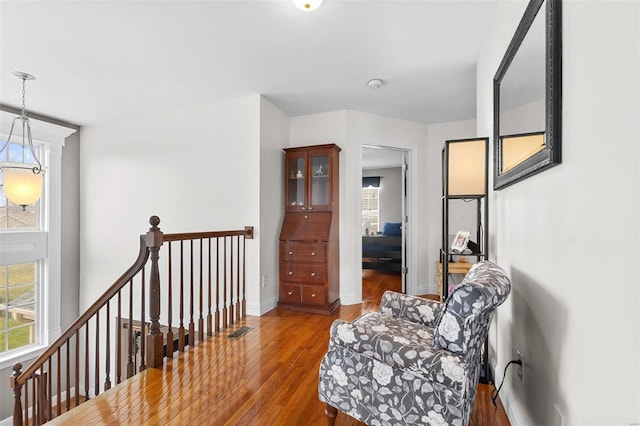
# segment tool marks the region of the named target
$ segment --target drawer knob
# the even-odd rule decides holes
[[[310,296],[313,298],[317,297],[316,296],[316,294],[314,293]]]
[[[309,210],[312,210],[312,207],[310,205]]]
[[[290,271],[289,270],[288,275],[292,276],[290,275],[293,275],[293,273],[294,272]]]
[[[302,210],[305,210],[305,207],[302,207]]]
[[[312,252],[311,255],[311,256],[315,256],[316,254],[316,252]]]
[[[308,215],[305,215],[304,218],[307,219],[309,218]]]
[[[314,272],[312,272],[311,275],[313,277],[317,274]]]
[[[291,296],[293,293],[294,292],[290,291],[288,292],[288,296]]]
[[[289,255],[293,255],[293,252],[291,251],[288,252]]]

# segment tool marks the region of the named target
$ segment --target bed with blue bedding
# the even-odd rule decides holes
[[[400,223],[383,222],[382,233],[371,235],[362,235],[362,268],[388,272],[400,273],[402,266],[402,232]]]

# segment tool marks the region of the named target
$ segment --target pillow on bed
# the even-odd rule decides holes
[[[398,223],[384,222],[383,224],[382,231],[382,235],[389,236],[398,236],[402,235],[401,224],[402,223]]]

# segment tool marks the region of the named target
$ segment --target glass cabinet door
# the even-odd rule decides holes
[[[286,204],[287,210],[292,211],[305,210],[306,202],[306,175],[307,177],[306,157],[303,153],[295,155],[287,156],[286,173]]]
[[[309,208],[311,210],[327,209],[329,205],[330,195],[330,176],[333,172],[330,168],[330,158],[327,151],[323,151],[321,152],[310,152],[309,158],[310,168],[310,177],[311,181],[310,190],[310,196],[311,202]]]

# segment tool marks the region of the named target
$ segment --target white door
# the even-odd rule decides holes
[[[407,152],[404,150],[402,157],[402,166],[401,183],[402,187],[401,191],[401,203],[402,231],[402,267],[401,271],[402,283],[402,292],[406,294],[406,279],[408,271],[407,264],[407,237],[409,224],[407,210],[407,175],[408,171]]]

